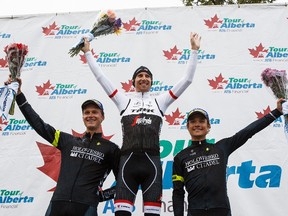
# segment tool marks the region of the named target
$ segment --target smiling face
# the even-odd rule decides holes
[[[100,133],[101,131],[101,124],[104,119],[101,109],[95,105],[93,104],[89,104],[83,109],[82,116],[84,124],[86,127],[86,131],[92,133],[90,134],[96,133]]]
[[[211,127],[211,126],[207,119],[203,114],[199,113],[196,113],[192,115],[187,122],[187,128],[191,136],[193,142],[194,141],[200,141],[206,139],[206,135],[207,135]]]
[[[144,72],[140,72],[140,74],[139,72],[135,78],[134,82],[135,84],[135,88],[137,92],[149,92],[151,85],[151,81],[152,81],[151,77],[148,73]]]

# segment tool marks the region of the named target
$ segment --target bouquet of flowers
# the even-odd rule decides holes
[[[285,70],[280,70],[268,68],[266,68],[261,74],[261,76],[262,80],[267,87],[271,90],[274,96],[278,99],[283,98],[287,100],[288,93],[287,86],[288,82],[287,75]]]
[[[4,52],[5,52],[7,56],[7,60],[10,73],[11,73],[12,81],[15,81],[17,77],[20,77],[20,71],[22,67],[26,56],[28,52],[28,47],[25,45],[21,43],[15,43],[8,45],[4,48]]]
[[[20,72],[22,67],[24,63],[25,57],[27,55],[28,51],[28,47],[25,45],[21,43],[15,43],[8,45],[4,48],[4,52],[5,52],[7,56],[6,56],[8,64],[8,67],[11,75],[12,83],[3,87],[0,88],[0,106],[1,118],[6,119],[8,118],[8,112],[11,116],[12,115],[14,114],[15,100],[16,93],[19,85],[17,81],[16,83],[16,78],[20,77]]]
[[[91,41],[95,38],[99,36],[106,35],[114,33],[119,34],[121,28],[122,22],[120,18],[116,19],[116,15],[113,10],[109,10],[105,13],[100,13],[100,17],[98,18],[96,22],[93,26],[91,31],[90,32],[87,36],[88,40]],[[84,42],[83,38],[82,38],[79,43],[78,43],[69,50],[70,57],[72,57],[76,55],[80,52],[82,47],[84,46]]]

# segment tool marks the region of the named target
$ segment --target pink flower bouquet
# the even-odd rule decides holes
[[[266,68],[261,74],[261,76],[262,80],[267,87],[271,90],[274,96],[278,99],[283,98],[287,100],[287,83],[288,85],[287,75],[285,70],[280,70],[268,68]]]

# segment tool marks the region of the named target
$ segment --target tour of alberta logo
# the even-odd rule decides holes
[[[254,48],[248,48],[249,52],[249,54],[253,57],[253,61],[268,62],[283,62],[283,61],[287,62],[288,60],[288,51],[287,47],[276,47],[272,46],[264,47],[261,42],[258,46],[257,44]]]
[[[4,188],[0,188],[0,208],[3,209],[15,209],[19,207],[19,205],[23,205],[33,203],[34,199],[34,197],[26,194],[22,191],[18,189],[12,189]]]
[[[34,69],[36,67],[46,67],[48,65],[47,61],[43,60],[39,60],[36,56],[31,56],[33,57],[26,57],[25,60],[24,64],[21,70],[24,71],[30,71]],[[6,55],[4,58],[4,55],[1,59],[0,57],[0,70],[1,68],[7,70],[8,70],[8,63]]]
[[[79,87],[75,84],[71,83],[60,83],[52,84],[49,79],[48,81],[42,84],[43,85],[36,86],[36,91],[38,94],[39,98],[44,99],[71,99],[76,95],[80,95],[87,94],[87,90],[88,89]]]
[[[77,25],[70,25],[62,24],[58,25],[55,20],[54,22],[48,25],[49,26],[42,27],[42,33],[43,33],[45,37],[49,38],[60,39],[65,39],[76,38],[80,35],[85,35],[89,33],[90,31],[90,30]]]
[[[168,31],[172,29],[172,25],[167,24],[163,24],[162,21],[154,20],[136,20],[135,16],[134,18],[126,22],[123,21],[123,29],[127,32],[125,33],[141,35],[142,34],[158,34],[160,30],[161,31]]]
[[[168,63],[187,64],[188,59],[189,59],[191,54],[191,50],[187,48],[180,50],[177,47],[177,45],[173,46],[175,47],[168,49],[170,50],[163,50],[163,55],[166,59]],[[198,50],[198,60],[199,64],[202,60],[214,60],[216,57],[216,55],[212,53],[207,52],[204,50]]]
[[[92,48],[91,52],[93,56],[96,61],[100,66],[101,67],[116,67],[118,63],[130,63],[132,58],[123,56],[119,53],[115,52],[108,53],[110,52],[105,52],[95,53],[93,49]],[[87,62],[86,58],[84,54],[80,54],[80,60],[81,60],[83,64],[87,64]]]
[[[241,18],[235,18],[229,17],[219,18],[217,14],[214,15],[214,16],[208,19],[204,19],[204,22],[206,26],[207,26],[209,31],[228,32],[240,32],[244,30],[245,29],[254,29],[256,24],[245,20]]]
[[[170,114],[166,114],[164,115],[165,119],[165,123],[166,121],[168,124],[168,128],[171,129],[187,129],[186,124],[187,126],[187,114],[189,113],[183,113],[178,109],[180,108],[176,108],[176,110],[171,112]],[[218,125],[220,124],[220,120],[219,118],[211,117],[211,115],[209,119],[211,125]]]
[[[227,78],[223,77],[221,73],[219,75],[212,79],[208,79],[209,86],[211,87],[213,92],[216,93],[235,94],[245,93],[249,93],[250,90],[254,90],[261,89],[263,88],[263,84],[254,82],[250,78],[244,77],[229,77]]]
[[[0,118],[0,131],[2,134],[2,136],[13,136],[22,135],[26,135],[26,132],[29,131],[34,130],[29,124],[26,119],[20,119],[12,118],[11,116],[11,118],[7,120],[3,120],[3,118]]]
[[[82,26],[75,25],[57,24],[55,20],[54,22],[46,26],[42,27],[42,32],[46,38],[63,39],[76,38],[80,35],[85,35],[89,33],[90,29],[80,27]],[[164,24],[160,21],[152,20],[145,20],[137,21],[135,17],[134,18],[130,20],[127,22],[123,22],[123,28],[127,33],[144,34],[156,34],[160,31],[164,31],[171,30],[172,26],[168,24]]]

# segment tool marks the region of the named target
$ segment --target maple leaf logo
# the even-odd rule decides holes
[[[46,90],[54,90],[55,86],[52,86],[50,82],[50,80],[48,80],[45,84],[44,82],[42,86],[36,86],[36,92],[40,94],[37,95],[49,95],[49,92]]]
[[[41,142],[36,142],[40,151],[44,161],[44,165],[41,167],[37,167],[37,169],[44,173],[46,175],[53,179],[56,183],[58,180],[61,162],[61,154],[60,150],[59,150],[53,146],[40,143]],[[56,187],[55,187],[47,191],[54,191]]]
[[[260,119],[266,115],[267,114],[271,112],[270,106],[269,106],[265,109],[263,109],[263,113],[261,112],[255,112],[257,116],[258,119]]]
[[[224,80],[224,77],[223,79],[221,72],[220,74],[217,78],[216,76],[214,81],[214,79],[209,80],[208,78],[209,85],[213,88],[211,89],[224,89],[224,88],[223,84],[227,84],[228,82],[228,80]]]
[[[128,83],[122,82],[121,81],[122,89],[126,90],[124,91],[126,92],[134,92],[135,90],[135,89],[132,83],[132,80],[128,80]]]
[[[51,35],[55,35],[55,31],[59,31],[60,28],[58,27],[57,26],[55,22],[55,20],[52,25],[49,25],[49,27],[42,27],[42,31],[45,35],[46,36]]]
[[[39,142],[36,142],[40,151],[44,161],[44,165],[40,167],[37,167],[37,169],[44,173],[44,174],[48,176],[56,182],[58,181],[61,163],[61,151],[55,147],[51,145],[47,145]],[[85,132],[81,134],[73,130],[72,131],[72,135],[78,137],[82,137],[86,133]],[[105,139],[109,140],[114,136],[112,135],[108,136],[104,136],[104,132],[102,136]],[[47,191],[55,191],[56,187],[55,185],[55,187]],[[101,125],[101,132],[103,132],[102,127]]]
[[[1,59],[0,60],[0,67],[3,68],[8,67],[8,65],[7,58],[3,58]]]
[[[127,23],[123,23],[123,28],[127,31],[136,31],[136,26],[140,26],[140,23],[137,22],[135,18],[135,17]]]
[[[184,119],[185,117],[185,115],[181,115],[181,111],[180,113],[179,108],[177,108],[175,112],[172,112],[172,115],[164,115],[165,117],[165,121],[168,122],[168,125],[180,125],[180,123],[181,123],[179,119]]]
[[[86,65],[87,61],[86,58],[84,54],[80,54],[80,59],[84,65],[85,63]],[[97,59],[99,55],[96,55],[96,54],[92,48],[91,52],[93,56],[93,57]]]
[[[254,58],[263,58],[265,57],[265,53],[268,53],[268,49],[265,49],[262,44],[261,42],[258,47],[257,45],[256,48],[257,49],[249,49],[248,47],[248,49],[250,53],[253,57]]]
[[[8,125],[8,121],[3,119],[0,115],[0,131],[2,131],[2,129],[1,125]]]
[[[218,24],[222,24],[223,21],[218,18],[216,13],[214,17],[213,17],[209,20],[204,20],[206,26],[208,26],[208,28],[218,28]]]
[[[170,47],[170,51],[166,50],[168,51],[163,50],[164,56],[165,56],[167,60],[175,60],[179,59],[177,57],[177,55],[182,55],[182,52],[179,52],[179,50],[176,45],[171,49]]]

